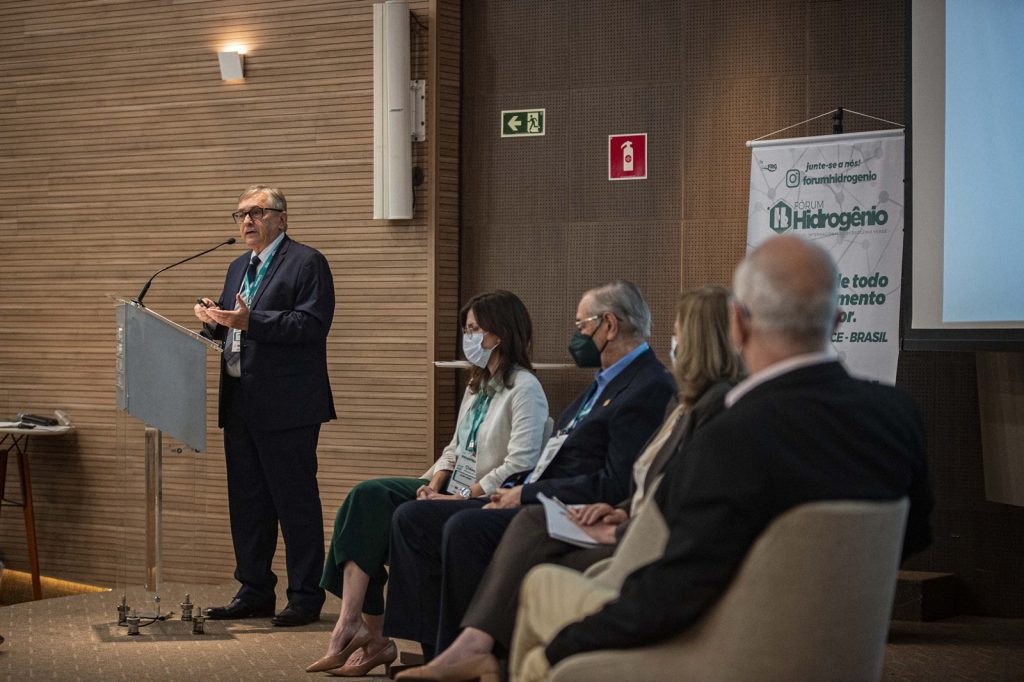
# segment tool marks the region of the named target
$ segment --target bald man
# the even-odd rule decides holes
[[[618,592],[597,587],[579,574],[561,567],[539,566],[525,580],[512,648],[511,671],[515,680],[544,679],[550,667],[569,656],[593,650],[630,648],[654,643],[686,630],[722,596],[754,541],[777,516],[804,502],[833,499],[894,500],[908,495],[911,500],[903,556],[926,547],[930,540],[929,514],[933,503],[927,482],[925,443],[920,417],[913,401],[896,389],[851,378],[837,360],[827,352],[829,335],[838,325],[836,269],[827,252],[796,237],[783,236],[766,241],[740,264],[735,275],[730,315],[732,341],[748,366],[749,377],[726,394],[725,411],[695,435],[687,456],[673,459],[653,500],[641,513],[658,514],[666,532],[645,562],[617,551],[611,562],[630,566]],[[630,546],[629,532],[647,526],[636,520],[618,547]]]

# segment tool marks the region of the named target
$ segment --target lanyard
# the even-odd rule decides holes
[[[582,401],[576,414],[567,426],[560,430],[559,433],[564,435],[570,433],[591,411],[596,400],[591,401],[598,389],[599,383],[595,380],[591,385]]]
[[[255,282],[250,282],[248,270],[246,272],[240,292],[247,305],[251,305],[252,297],[258,289],[260,284],[266,273],[272,260],[283,242],[283,239],[267,256],[262,262],[257,274]]]
[[[476,449],[476,438],[479,428],[487,413],[492,396],[480,393],[474,403],[470,413],[470,428],[467,438],[468,442],[465,448],[468,453],[475,453]]]

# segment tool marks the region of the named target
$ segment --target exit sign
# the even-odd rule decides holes
[[[501,112],[501,137],[540,136],[545,135],[545,109],[531,109],[529,110],[507,110]]]

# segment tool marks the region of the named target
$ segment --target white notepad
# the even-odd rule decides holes
[[[547,529],[550,537],[579,547],[586,548],[596,547],[600,544],[592,538],[579,526],[569,518],[569,507],[556,498],[551,498],[539,492],[537,498],[541,503],[545,511]]]

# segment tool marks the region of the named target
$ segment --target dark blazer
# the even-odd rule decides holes
[[[648,491],[675,455],[685,456],[685,447],[691,439],[695,431],[709,422],[724,411],[724,397],[734,385],[724,380],[719,380],[709,386],[693,405],[685,412],[669,437],[654,457],[644,477],[644,490]],[[616,536],[620,541],[636,511],[631,509],[632,499],[636,491],[636,482],[631,474],[628,496],[618,506],[630,514],[626,521],[618,526],[615,531]],[[678,403],[674,398],[665,410],[667,419]],[[646,449],[646,443],[641,452]]]
[[[679,424],[655,456],[644,478],[644,489],[648,489],[657,477],[661,474],[673,455],[681,448],[683,444],[688,442],[696,429],[702,426],[721,413],[724,408],[724,397],[734,385],[724,380],[719,380],[710,385],[691,407],[685,411]],[[635,481],[631,475],[629,493],[623,504],[628,505],[636,491]],[[667,418],[679,403],[673,398],[667,407],[665,417]]]
[[[836,499],[891,500],[908,495],[911,501],[903,554],[923,549],[931,540],[929,516],[933,503],[928,483],[923,426],[915,403],[898,389],[851,378],[837,361],[799,368],[757,386],[694,435],[686,456],[670,461],[663,481],[653,498],[668,527],[669,537],[662,557],[626,576],[619,597],[596,613],[561,630],[545,649],[551,665],[573,654],[599,649],[636,647],[664,639],[689,627],[724,593],[751,545],[772,520],[791,508],[806,502]],[[665,586],[672,586],[673,599],[666,599]]]
[[[675,383],[669,372],[657,359],[652,350],[647,350],[636,358],[607,386],[590,412],[572,431],[538,481],[524,485],[520,495],[523,503],[536,502],[538,493],[558,498],[566,504],[603,502],[616,504],[625,498],[629,491],[632,466],[645,443],[661,423],[666,405],[675,393]],[[571,422],[585,396],[584,392],[560,416],[555,427],[556,433]]]
[[[246,423],[252,430],[280,430],[319,424],[336,417],[326,363],[326,339],[332,322],[335,303],[333,279],[327,261],[321,253],[285,236],[253,298],[248,330],[242,333],[241,353],[242,385]],[[229,265],[223,290],[218,303],[221,308],[232,309],[252,254],[249,250]],[[219,424],[223,428],[226,418],[225,365],[222,358]],[[229,329],[218,325],[214,337],[225,342]]]

